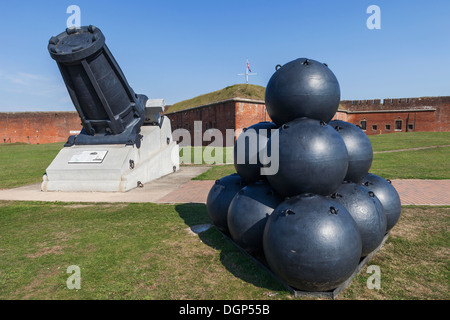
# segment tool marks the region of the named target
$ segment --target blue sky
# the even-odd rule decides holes
[[[275,66],[298,58],[305,57],[327,63],[339,80],[342,99],[360,99],[391,98],[450,95],[450,1],[446,0],[350,0],[346,1],[320,0],[287,0],[269,1],[263,0],[191,1],[137,1],[99,1],[53,0],[31,1],[0,1],[0,111],[19,111],[75,110],[54,60],[50,58],[47,48],[49,38],[65,30],[68,16],[66,10],[69,5],[78,5],[81,10],[81,25],[93,24],[100,28],[106,36],[106,42],[125,74],[135,92],[145,94],[151,98],[163,98],[170,104],[246,81],[236,74],[245,72],[245,62],[248,57],[251,69],[258,74],[250,77],[250,83],[265,86],[275,70]],[[366,22],[370,15],[366,11],[369,5],[379,5],[381,12],[381,30],[367,29]]]

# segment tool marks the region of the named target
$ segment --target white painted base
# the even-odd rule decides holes
[[[126,192],[146,183],[179,170],[179,147],[176,142],[172,140],[171,128],[169,119],[165,118],[161,126],[143,126],[140,133],[143,137],[140,149],[135,146],[113,145],[90,145],[66,147],[62,149],[47,169],[41,187],[41,191],[53,191],[76,192],[88,191],[97,192]],[[90,162],[82,163],[73,162],[74,156],[84,151],[102,153],[98,151],[108,151],[101,163]]]

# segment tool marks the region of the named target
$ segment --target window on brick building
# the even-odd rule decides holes
[[[360,123],[360,125],[362,130],[366,130],[367,122],[366,120],[362,120]]]
[[[372,125],[372,130],[377,130],[377,125]]]
[[[401,131],[402,129],[402,120],[396,120],[395,123],[395,130]]]
[[[385,127],[386,130],[391,130],[391,125],[390,124],[386,124]]]
[[[408,130],[413,130],[414,129],[414,125],[412,124],[408,124]]]

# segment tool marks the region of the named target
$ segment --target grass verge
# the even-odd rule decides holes
[[[221,178],[236,172],[234,165],[222,165],[220,166],[214,166],[210,169],[198,176],[192,179],[193,180],[217,180],[221,179]]]

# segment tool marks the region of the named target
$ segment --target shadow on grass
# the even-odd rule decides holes
[[[267,272],[260,267],[256,262],[238,249],[231,240],[227,239],[219,230],[214,227],[207,213],[206,205],[202,204],[180,204],[175,206],[175,210],[184,221],[191,228],[197,225],[206,224],[210,224],[213,226],[205,231],[197,233],[202,242],[216,250],[220,251],[220,260],[224,267],[235,276],[246,282],[258,287],[267,289],[273,291],[287,291],[284,287]]]

